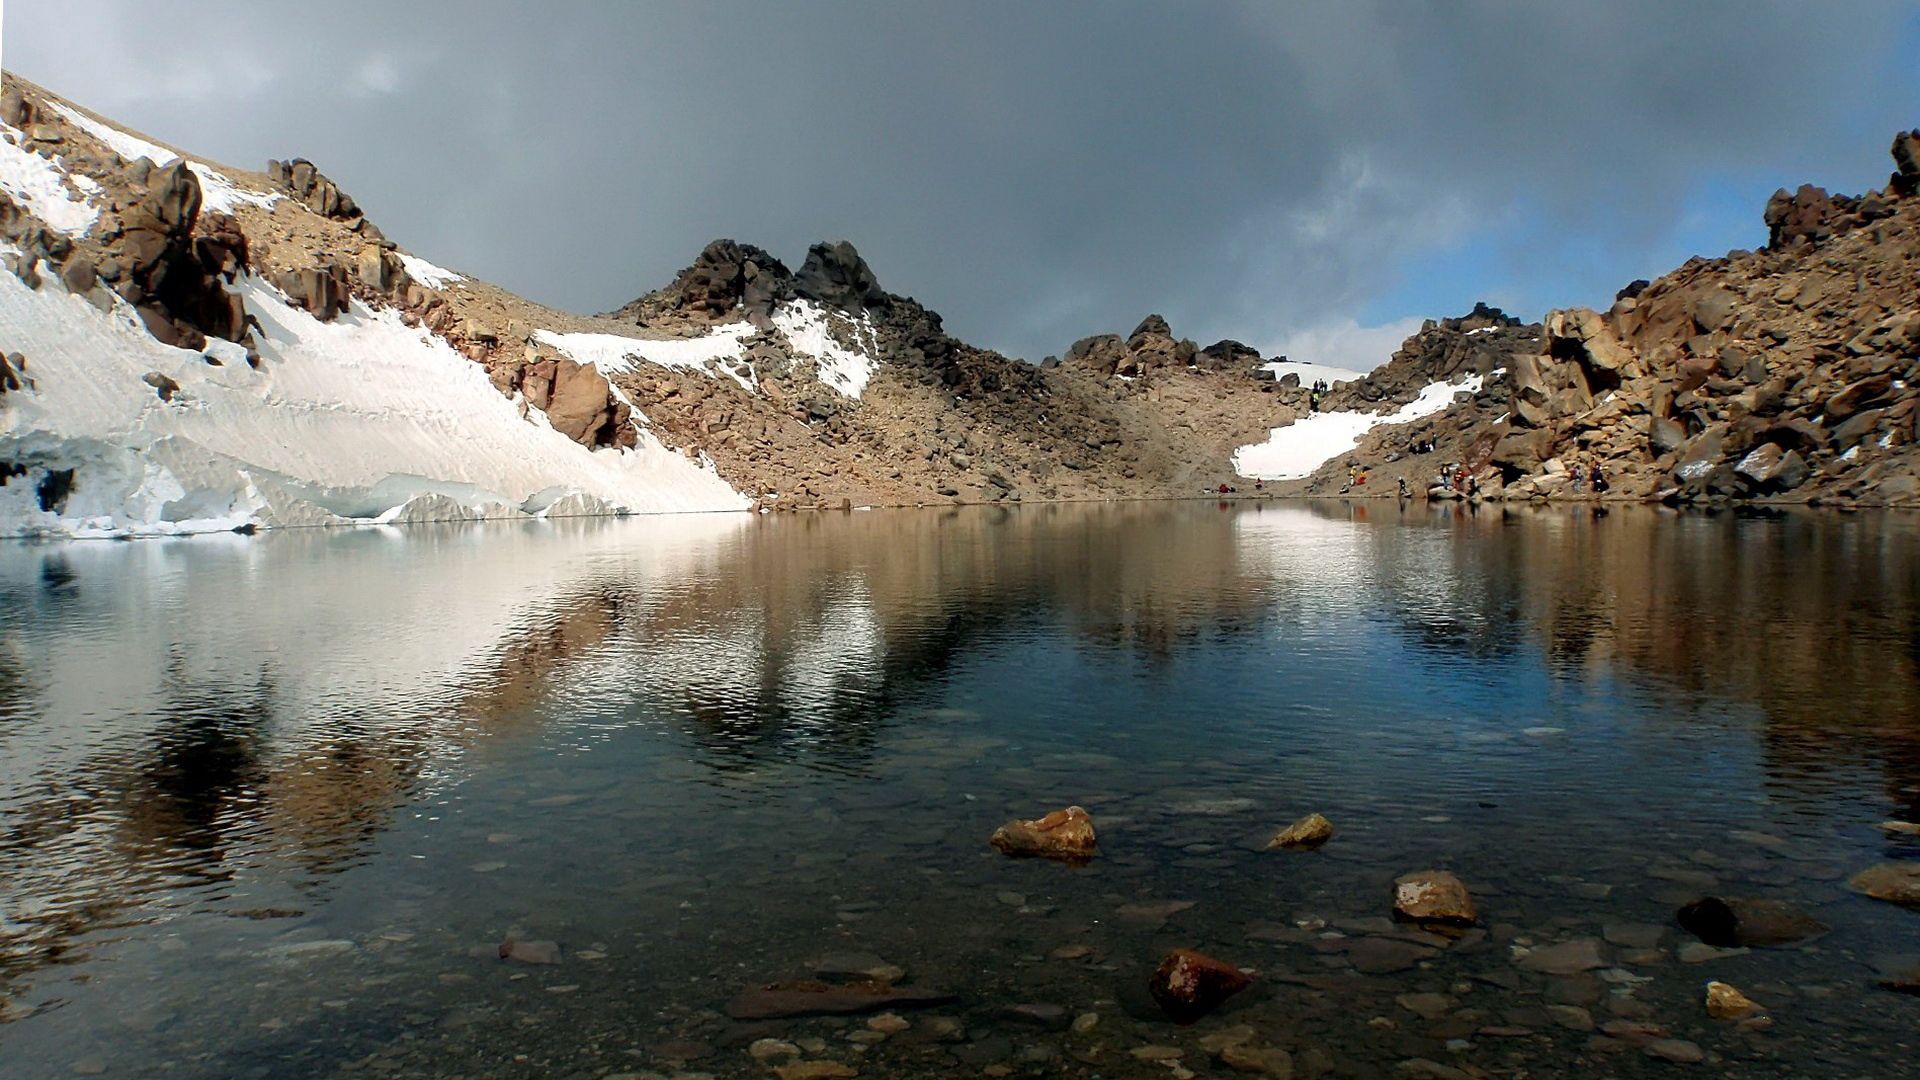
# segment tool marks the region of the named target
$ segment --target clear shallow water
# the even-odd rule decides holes
[[[1852,895],[1845,877],[1877,861],[1920,857],[1875,826],[1920,817],[1920,533],[1905,517],[1680,517],[1658,514],[1202,503],[755,518],[727,516],[0,549],[0,991],[0,1076],[383,1076],[768,1075],[745,1051],[753,1038],[814,1039],[865,1075],[1169,1075],[1130,1050],[1171,1045],[1194,1071],[1226,1073],[1200,1041],[1238,1024],[1295,1055],[1297,1073],[1370,1076],[1417,1057],[1504,1075],[1920,1076],[1920,1000],[1876,988],[1877,970],[1920,955],[1920,914]],[[873,953],[959,998],[872,1047],[848,1041],[862,1019],[726,1020],[728,998],[848,951]],[[1789,899],[1835,928],[1810,945],[1683,964],[1673,908],[1705,892]],[[1478,895],[1488,934],[1375,971],[1393,877],[1432,865],[1456,870]],[[1261,973],[1256,988],[1190,1030],[1155,1019],[1141,986],[1172,946],[1195,946]],[[1094,813],[1102,854],[1087,868],[1005,860],[984,843],[995,825],[1075,802]],[[1667,928],[1653,947],[1604,944],[1608,969],[1564,979],[1522,970],[1515,949],[1600,936],[1610,923]],[[1718,1059],[1681,1067],[1594,1039],[1563,1005],[1659,1025]],[[1770,1005],[1775,1025],[1756,1032],[1705,1018],[1699,988],[1715,977]],[[1261,851],[1272,830],[1312,810],[1333,818],[1339,836],[1314,855]],[[1100,1016],[1091,1032],[1057,1032],[1005,1014],[1025,1002]],[[495,948],[506,935],[560,943],[559,965],[502,964]],[[1123,915],[1126,904],[1194,901],[1164,921]],[[1397,999],[1414,992],[1451,998],[1427,1020]]]

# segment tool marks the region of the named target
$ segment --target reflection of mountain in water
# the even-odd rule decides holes
[[[1912,524],[1898,519],[1655,520],[1652,514],[1399,509],[1373,505],[1151,504],[783,517],[714,516],[528,527],[274,535],[257,539],[0,551],[0,911],[16,967],[57,957],[88,933],[146,905],[210,903],[184,886],[228,879],[251,907],[301,906],[330,874],[365,856],[398,807],[446,789],[489,740],[533,737],[561,726],[656,730],[687,741],[713,776],[775,760],[861,771],[894,718],[935,702],[963,670],[1064,647],[1129,662],[1153,680],[1180,658],[1233,639],[1280,641],[1279,663],[1310,663],[1325,627],[1383,620],[1420,651],[1472,665],[1539,652],[1556,678],[1623,671],[1677,703],[1752,702],[1769,718],[1762,743],[1776,784],[1830,764],[1875,764],[1911,807],[1920,757]]]
[[[1920,812],[1920,537],[1915,520],[1903,516],[1837,517],[1813,514],[1719,517],[1624,511],[1595,513],[1590,508],[1434,510],[1415,502],[1404,512],[1372,506],[1376,518],[1402,520],[1414,527],[1363,530],[1372,588],[1414,642],[1455,655],[1481,657],[1528,647],[1541,649],[1549,668],[1561,678],[1619,674],[1645,682],[1682,712],[1727,701],[1751,703],[1767,718],[1762,742],[1771,778],[1788,794],[1801,773],[1861,762],[1885,769],[1892,795],[1911,812]],[[1344,504],[1318,504],[1315,512],[1340,521],[1349,513]]]

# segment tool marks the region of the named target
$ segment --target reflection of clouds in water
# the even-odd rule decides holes
[[[514,723],[547,674],[541,661],[559,659],[549,631],[582,583],[612,567],[645,579],[705,573],[751,519],[743,515],[690,515],[619,523],[302,533],[0,550],[0,595],[20,600],[0,610],[0,653],[20,675],[0,703],[0,910],[8,911],[15,948],[50,948],[72,928],[174,883],[247,873],[276,858],[322,870],[365,845],[408,791],[430,792],[459,778],[465,746],[497,725]]]

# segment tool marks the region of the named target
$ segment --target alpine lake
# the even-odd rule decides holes
[[[1896,514],[1678,514],[1639,508],[1209,501],[590,520],[0,547],[0,1077],[74,1077],[1187,1077],[1920,1076],[1920,913],[1849,886],[1863,869],[1920,864],[1920,723],[1920,519]],[[1174,1024],[1147,989],[1163,956],[1190,948],[1251,973],[1252,983],[1189,1025]],[[1702,941],[1675,913],[1704,896],[1766,902],[1803,930],[1760,947]],[[1089,861],[1009,857],[988,844],[996,827],[1083,806],[1099,837]],[[1395,879],[1429,869],[1457,874],[1478,910],[1470,928],[1396,921]],[[1316,812],[1336,830],[1317,850],[1269,850],[1275,832]],[[1759,1008],[1724,1020],[1704,1006],[1710,980],[1736,987]],[[807,1008],[865,993],[874,1007],[842,1015]]]

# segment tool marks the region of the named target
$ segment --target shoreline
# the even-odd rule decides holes
[[[409,522],[347,521],[313,524],[267,525],[248,524],[232,528],[169,532],[128,532],[105,535],[70,535],[55,533],[0,534],[0,545],[51,545],[73,543],[119,543],[255,536],[265,534],[376,529],[400,530],[453,526],[695,517],[739,514],[755,518],[807,514],[848,514],[873,511],[1043,507],[1137,503],[1215,502],[1252,504],[1354,501],[1499,508],[1581,506],[1599,508],[1633,507],[1708,514],[1730,511],[1808,511],[1842,513],[1920,511],[1920,502],[1888,503],[1810,499],[1729,500],[1699,503],[1672,502],[1636,495],[1532,496],[1522,499],[1476,497],[1430,498],[1425,495],[1274,493],[1233,493],[977,502],[964,501],[797,506],[766,508],[577,514],[553,516],[481,516]]]

